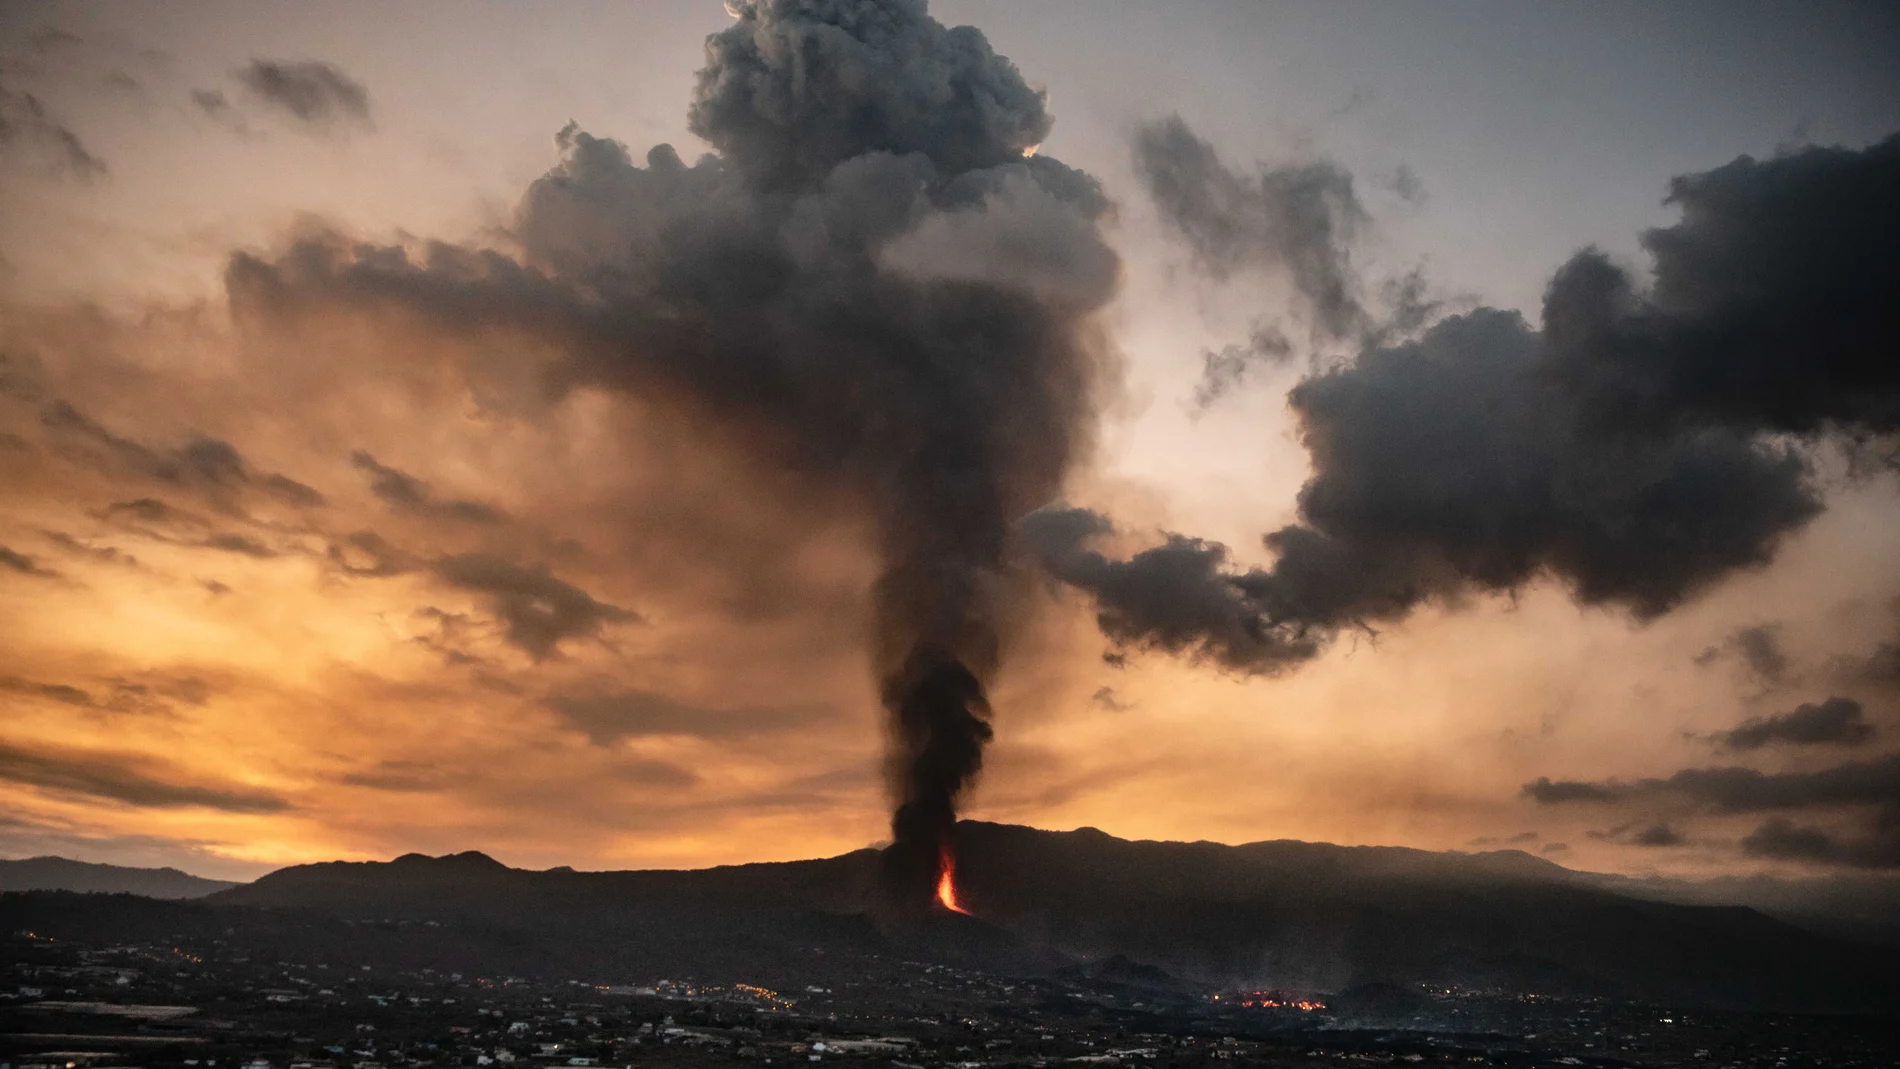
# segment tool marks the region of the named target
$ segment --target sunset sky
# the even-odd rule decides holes
[[[799,423],[749,424],[680,382],[600,369],[603,326],[562,320],[612,298],[570,283],[582,257],[641,279],[663,223],[598,207],[583,168],[611,167],[619,197],[648,191],[714,149],[688,122],[709,37],[739,25],[718,1],[614,4],[0,4],[0,856],[48,854],[245,878],[291,862],[479,849],[519,867],[676,867],[831,855],[889,837],[873,596],[890,527],[863,486],[807,460]],[[1700,225],[1671,180],[1715,171],[1793,191],[1817,168],[1879,198],[1863,232],[1892,240],[1900,210],[1900,10],[1891,4],[935,3],[936,21],[976,27],[1045,99],[1051,132],[1014,153],[1092,175],[1104,200],[1046,192],[1072,172],[1010,160],[972,206],[923,208],[874,262],[916,284],[974,280],[1029,295],[1086,358],[1073,446],[1044,505],[1090,509],[1093,558],[1012,547],[992,743],[965,816],[1130,837],[1524,849],[1577,869],[1686,875],[1900,869],[1900,423],[1892,305],[1862,333],[1886,361],[1797,414],[1694,424],[1762,465],[1735,522],[1687,539],[1678,571],[1594,572],[1560,532],[1534,538],[1522,574],[1490,574],[1444,540],[1364,541],[1300,507],[1316,456],[1383,394],[1288,393],[1300,383],[1371,384],[1384,354],[1462,344],[1442,320],[1535,338],[1554,276],[1589,246],[1646,288],[1657,263],[1646,230]],[[1219,611],[1253,611],[1228,580],[1279,558],[1261,535],[1304,522],[1344,544],[1410,552],[1403,606],[1365,601],[1311,622],[1311,651],[1225,637],[1137,590],[1143,549],[1221,543]],[[791,209],[776,237],[796,260],[852,222]],[[1582,431],[1547,448],[1596,486],[1622,462]],[[1407,420],[1461,389],[1427,385],[1389,402]],[[1898,298],[1892,244],[1867,293]],[[484,296],[524,277],[520,308]]]

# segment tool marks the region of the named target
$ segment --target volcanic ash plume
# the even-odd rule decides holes
[[[564,388],[609,388],[680,409],[804,478],[843,485],[863,500],[876,528],[883,571],[875,592],[874,658],[892,733],[894,868],[906,896],[930,898],[961,793],[977,773],[990,732],[985,688],[1000,663],[1011,596],[1003,562],[1010,520],[1052,497],[1089,432],[1101,353],[1092,316],[1114,292],[1120,265],[1097,231],[1106,203],[1093,179],[1032,150],[1051,129],[1043,100],[975,29],[937,24],[921,0],[757,0],[732,4],[736,23],[710,38],[690,114],[690,127],[717,150],[690,165],[662,144],[636,166],[623,145],[569,127],[559,137],[564,160],[526,192],[515,227],[518,253],[435,244],[422,253],[313,239],[273,260],[236,256],[227,280],[239,319],[279,329],[304,314],[386,312],[469,337],[518,334],[556,345],[563,355],[554,381]]]

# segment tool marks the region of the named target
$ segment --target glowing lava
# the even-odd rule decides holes
[[[950,851],[946,848],[940,853],[940,873],[937,885],[937,898],[941,905],[952,911],[968,915],[969,911],[965,909],[958,903],[954,881],[954,860]]]

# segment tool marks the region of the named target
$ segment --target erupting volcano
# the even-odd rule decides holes
[[[955,865],[953,852],[946,846],[940,854],[939,877],[937,883],[937,901],[944,907],[954,912],[969,915],[970,911],[962,907],[958,901],[954,879]]]

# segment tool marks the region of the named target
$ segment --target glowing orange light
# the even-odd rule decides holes
[[[955,912],[968,915],[969,911],[960,906],[958,902],[954,882],[954,858],[947,847],[940,853],[940,874],[937,886],[937,899],[944,907]]]

